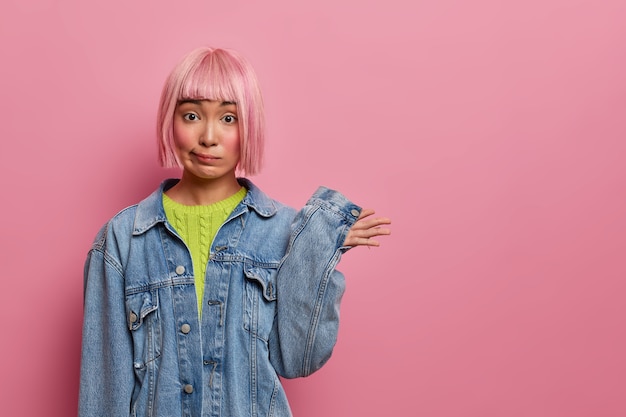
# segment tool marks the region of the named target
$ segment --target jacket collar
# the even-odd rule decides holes
[[[143,233],[152,227],[159,223],[166,223],[167,218],[163,207],[162,198],[163,192],[175,185],[180,180],[176,179],[167,179],[161,183],[160,187],[138,204],[135,217],[133,231],[133,235],[138,235]],[[246,209],[251,209],[258,213],[261,217],[272,217],[277,211],[277,204],[249,180],[245,178],[238,178],[238,182],[248,190],[246,195],[239,206],[235,209],[231,215],[240,213]]]

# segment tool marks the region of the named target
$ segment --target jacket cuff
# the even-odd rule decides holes
[[[341,193],[335,190],[320,186],[307,202],[307,205],[320,207],[335,214],[340,222],[346,225],[345,232],[341,238],[340,242],[344,241],[348,231],[357,220],[362,210],[362,208],[349,200]],[[352,248],[351,246],[340,246],[339,248],[343,253]]]

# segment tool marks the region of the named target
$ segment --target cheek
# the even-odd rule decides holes
[[[238,156],[240,153],[240,138],[238,134],[239,133],[235,133],[231,135],[229,135],[227,142],[226,140],[224,146],[227,147],[230,153],[236,153]]]
[[[183,127],[178,123],[174,123],[173,128],[173,138],[174,144],[178,147],[184,147],[188,145],[190,135],[188,130]]]

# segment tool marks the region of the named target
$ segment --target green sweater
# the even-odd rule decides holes
[[[192,258],[199,317],[201,316],[205,283],[205,274],[212,242],[218,230],[234,209],[243,199],[248,191],[243,186],[237,193],[221,201],[208,205],[187,206],[176,202],[163,193],[163,204],[167,219],[189,248]]]

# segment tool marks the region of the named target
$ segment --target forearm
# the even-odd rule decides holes
[[[346,247],[342,246],[349,229],[359,216],[360,208],[350,202],[337,192],[322,188],[317,191],[295,218],[286,255],[278,271],[277,284],[277,315],[270,345],[272,360],[280,375],[287,377],[306,376],[318,370],[329,358],[336,343],[339,323],[339,306],[345,287],[345,281],[343,275],[335,269]]]

